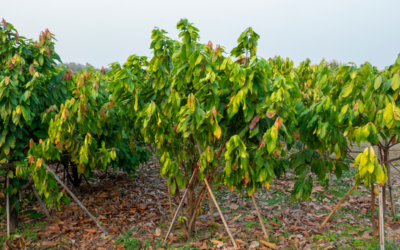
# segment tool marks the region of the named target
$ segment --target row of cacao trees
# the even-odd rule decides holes
[[[31,190],[33,184],[46,206],[54,205],[59,210],[61,202],[69,203],[69,198],[65,191],[59,189],[53,174],[48,172],[46,165],[50,164],[64,170],[64,179],[68,179],[74,186],[79,187],[83,178],[91,177],[93,169],[106,170],[111,166],[115,169],[120,169],[129,173],[134,173],[137,167],[148,159],[149,151],[142,148],[137,132],[131,121],[125,119],[124,108],[115,106],[113,99],[115,95],[108,87],[108,78],[104,76],[105,71],[89,67],[83,71],[76,73],[64,67],[57,67],[57,63],[61,63],[61,59],[54,49],[54,35],[48,30],[41,33],[37,42],[19,35],[14,26],[3,19],[0,29],[0,179],[5,180],[0,185],[0,201],[2,218],[6,216],[5,197],[9,195],[12,218],[11,230],[18,226],[17,214],[32,203],[33,196]],[[11,185],[6,186],[6,175]],[[32,212],[30,216],[35,217],[39,214]]]
[[[10,24],[3,25],[0,51],[2,58],[0,73],[0,107],[3,131],[0,143],[3,165],[12,163],[16,168],[7,172],[13,179],[27,181],[31,177],[37,189],[48,205],[59,205],[60,200],[68,198],[63,192],[59,192],[52,176],[41,166],[67,158],[66,168],[70,165],[80,173],[90,176],[91,169],[106,169],[110,165],[127,169],[146,158],[141,148],[135,147],[133,138],[141,138],[157,147],[161,166],[161,175],[165,175],[172,194],[178,194],[181,189],[188,188],[185,216],[187,237],[191,238],[196,219],[202,211],[201,206],[206,194],[205,178],[216,186],[223,185],[240,193],[246,192],[250,197],[261,187],[268,187],[275,175],[278,179],[290,167],[299,176],[291,194],[292,201],[309,199],[314,181],[328,182],[332,172],[338,178],[352,167],[357,167],[354,185],[364,184],[374,194],[375,185],[388,185],[390,190],[390,166],[396,159],[389,159],[389,149],[398,143],[400,112],[397,101],[400,89],[400,57],[390,66],[381,71],[367,63],[359,66],[349,63],[333,69],[323,61],[317,66],[307,60],[294,67],[293,61],[277,57],[267,60],[257,55],[257,47],[260,36],[249,27],[239,35],[237,46],[228,54],[223,46],[199,43],[199,30],[185,19],[178,21],[179,40],[168,38],[166,30],[155,28],[151,33],[153,57],[130,55],[124,64],[112,63],[108,72],[89,70],[73,74],[66,69],[54,67],[54,60],[60,60],[54,50],[53,35],[46,31],[36,43],[20,37]],[[366,142],[372,145],[361,152],[352,151],[353,145]],[[372,210],[372,223],[376,236],[378,232]],[[14,186],[12,193],[17,196],[19,189]],[[192,174],[195,180],[189,184]]]
[[[390,66],[381,71],[368,63],[358,66],[352,63],[333,68],[323,61],[318,65],[312,65],[308,59],[294,68],[292,61],[278,57],[267,60],[256,55],[259,35],[249,28],[242,32],[237,41],[238,45],[227,54],[223,46],[199,43],[199,30],[183,18],[177,23],[180,40],[169,39],[166,31],[157,28],[152,31],[152,58],[131,55],[123,66],[113,63],[108,76],[113,79],[109,88],[121,93],[116,100],[117,105],[126,106],[131,120],[135,120],[146,142],[155,143],[160,154],[161,175],[166,175],[173,194],[186,186],[189,190],[186,215],[187,222],[186,234],[190,239],[196,218],[201,212],[201,205],[206,193],[205,185],[200,183],[205,178],[216,185],[224,185],[241,193],[245,190],[250,197],[260,187],[268,187],[274,176],[279,178],[287,168],[292,168],[298,177],[291,196],[293,202],[299,199],[307,200],[310,196],[315,179],[327,184],[331,172],[338,178],[351,167],[356,167],[355,186],[362,184],[371,189],[372,196],[376,191],[375,184],[386,185],[389,176],[389,189],[391,189],[390,175],[391,163],[399,159],[389,159],[389,150],[398,143],[400,112],[397,101],[400,89],[400,57]],[[353,146],[367,143],[378,148],[369,147],[360,152],[352,150]],[[375,236],[378,232],[373,210],[372,220]],[[289,157],[287,153],[300,144],[300,149]],[[189,185],[188,181],[194,172],[195,182]]]

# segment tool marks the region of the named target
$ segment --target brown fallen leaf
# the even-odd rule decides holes
[[[42,242],[42,246],[54,246],[58,244],[58,242],[45,240]]]
[[[83,230],[86,232],[91,233],[96,233],[97,231],[97,230],[92,228],[88,228]]]
[[[236,210],[240,207],[236,204],[232,203],[230,206],[230,207],[232,210]]]
[[[304,230],[305,232],[306,228],[297,226],[291,226],[291,229],[295,231],[300,230],[304,231],[302,230]]]
[[[256,241],[254,241],[250,243],[249,249],[256,249],[261,245]]]
[[[194,247],[198,248],[202,246],[204,244],[202,242],[198,241],[199,242],[195,242],[195,243],[191,245]]]
[[[270,224],[277,227],[281,227],[282,226],[276,223],[271,221],[270,223],[269,221]]]
[[[202,246],[200,248],[201,250],[208,249],[208,245],[204,242]]]
[[[319,245],[326,243],[328,241],[325,239],[323,239],[317,242],[315,243]]]
[[[215,245],[224,244],[222,243],[224,242],[220,241],[214,239],[209,240]]]
[[[256,216],[252,215],[249,215],[245,217],[245,220],[252,220],[256,219]]]
[[[273,249],[277,249],[277,248],[275,243],[270,243],[266,241],[262,240],[260,240],[261,243],[266,246]]]

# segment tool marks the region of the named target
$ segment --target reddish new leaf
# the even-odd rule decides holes
[[[209,41],[207,45],[210,50],[213,50],[213,45],[211,41]]]

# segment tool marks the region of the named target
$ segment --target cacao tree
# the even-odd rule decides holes
[[[225,56],[225,49],[221,45],[199,44],[199,30],[183,18],[176,24],[182,41],[174,41],[167,37],[165,31],[157,28],[152,31],[152,47],[154,56],[147,62],[145,57],[131,56],[122,67],[117,64],[111,64],[112,69],[109,73],[115,76],[112,85],[116,92],[123,92],[115,102],[131,111],[131,115],[136,118],[137,124],[146,142],[154,142],[160,155],[161,175],[166,175],[172,193],[179,193],[180,188],[189,188],[186,214],[187,224],[186,233],[190,239],[195,220],[201,211],[200,204],[206,193],[205,184],[199,189],[195,188],[205,178],[217,185],[222,184],[227,186],[233,191],[235,187],[240,193],[245,189],[250,196],[260,187],[267,186],[274,176],[283,173],[288,163],[285,159],[287,149],[295,142],[296,119],[292,96],[300,96],[300,92],[292,77],[278,72],[273,73],[267,60],[256,56],[258,36],[251,28],[246,29],[238,39],[238,46],[231,51],[231,57]],[[189,178],[195,173],[195,181],[188,186]]]

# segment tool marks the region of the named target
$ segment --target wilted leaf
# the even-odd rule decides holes
[[[282,124],[282,121],[280,117],[278,117],[275,122],[274,127],[275,125],[275,128],[279,130],[282,126],[283,122]]]
[[[275,114],[275,112],[267,112],[267,117],[271,119]]]
[[[254,129],[254,128],[257,124],[258,123],[260,118],[261,118],[261,115],[258,115],[256,116],[252,119],[250,125],[249,123],[249,128],[250,130]]]

